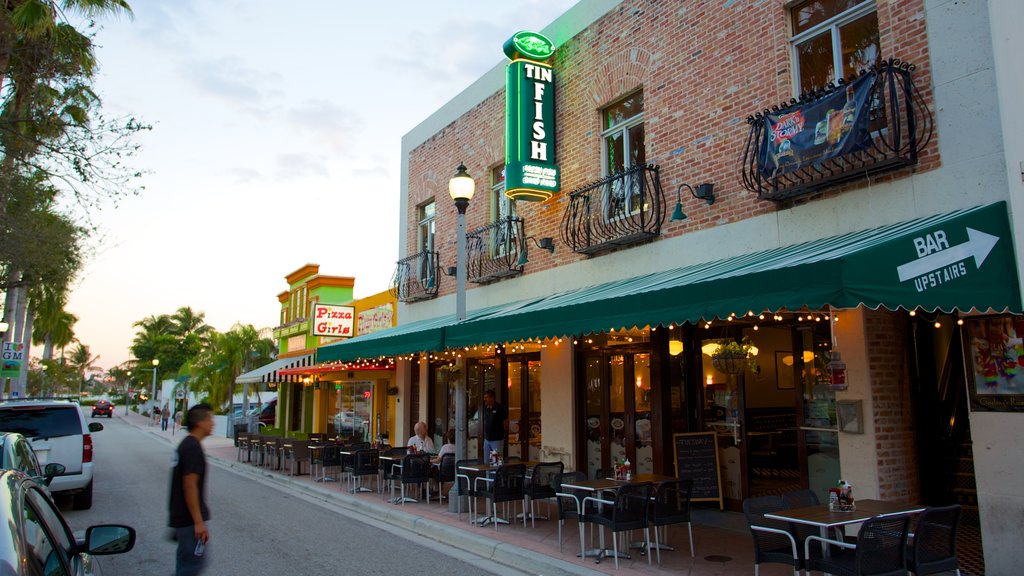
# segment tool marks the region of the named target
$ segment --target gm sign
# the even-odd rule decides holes
[[[541,201],[548,199],[561,188],[559,170],[555,162],[555,139],[553,67],[546,62],[555,52],[550,40],[538,33],[522,31],[517,33],[504,44],[503,48],[510,61],[506,67],[506,164],[505,169],[506,195],[514,200]]]

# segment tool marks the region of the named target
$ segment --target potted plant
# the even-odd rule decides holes
[[[718,348],[711,354],[712,364],[718,370],[727,374],[738,374],[742,372],[745,366],[753,371],[757,369],[756,358],[756,348],[746,336],[740,342],[730,341],[719,344]]]

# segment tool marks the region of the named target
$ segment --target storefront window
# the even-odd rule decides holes
[[[542,443],[541,385],[541,362],[537,360],[532,360],[527,363],[528,369],[528,396],[529,406],[528,417],[529,449],[528,460],[539,461],[541,457],[540,451]]]
[[[335,434],[340,437],[356,441],[372,441],[370,428],[373,409],[373,381],[344,381],[335,384],[336,401],[331,414]],[[330,383],[322,383],[323,386],[330,386]]]
[[[638,473],[654,473],[654,468],[652,438],[650,354],[636,354],[633,356],[635,389],[634,394],[634,405],[636,460],[632,467]]]
[[[508,397],[508,411],[509,419],[507,439],[507,456],[522,458],[521,441],[520,435],[523,431],[523,411],[521,403],[522,389],[521,381],[522,377],[521,362],[509,362],[507,383]]]
[[[795,6],[792,10],[793,44],[796,67],[796,84],[800,92],[823,87],[836,79],[836,70],[840,71],[840,77],[848,77],[859,70],[880,62],[879,33],[878,20],[874,1],[860,2],[852,0],[809,0]]]

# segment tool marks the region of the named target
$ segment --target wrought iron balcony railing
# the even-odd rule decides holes
[[[562,240],[576,253],[591,255],[611,251],[617,248],[646,242],[658,236],[665,217],[665,199],[660,182],[659,167],[652,164],[632,166],[628,169],[577,189],[571,193],[562,223]]]
[[[438,252],[434,251],[422,251],[398,261],[392,281],[391,294],[401,302],[413,302],[435,298],[438,293],[440,278],[440,264]]]
[[[910,75],[916,66],[896,59],[890,59],[847,80],[843,79],[821,90],[817,90],[746,118],[750,128],[741,170],[744,187],[764,200],[781,201],[820,190],[826,187],[917,164],[920,153],[930,141],[933,131],[933,118]],[[840,103],[815,124],[807,112],[826,100],[841,100],[845,90],[847,105]],[[853,129],[861,131],[855,143],[843,141],[854,117],[862,111],[867,113],[866,123]],[[848,110],[857,82],[870,80],[861,108],[855,105]],[[810,141],[801,151],[785,140],[802,130]],[[822,116],[820,107],[814,115]]]
[[[467,234],[467,279],[472,282],[483,284],[492,282],[508,277],[523,274],[523,265],[518,263],[525,239],[523,218],[506,217],[476,229]]]

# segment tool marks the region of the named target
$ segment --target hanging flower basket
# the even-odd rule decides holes
[[[712,365],[719,371],[728,374],[738,374],[742,373],[748,363],[748,358],[746,354],[724,353],[712,355]]]

